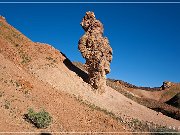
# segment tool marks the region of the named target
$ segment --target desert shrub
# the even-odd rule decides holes
[[[31,58],[26,54],[24,54],[20,57],[22,58],[22,62],[20,63],[24,64],[27,63],[31,61]]]
[[[40,112],[36,112],[31,108],[27,111],[29,112],[25,115],[27,120],[28,120],[32,123],[38,128],[47,128],[50,124],[52,122],[52,118],[49,113],[44,110],[38,111]]]
[[[10,102],[6,100],[5,99],[5,104],[4,105],[5,109],[9,109],[10,107]]]
[[[5,93],[0,91],[0,96],[1,98],[4,94]]]

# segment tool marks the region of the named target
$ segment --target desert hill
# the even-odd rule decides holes
[[[159,129],[167,130],[167,127],[174,126],[177,131],[180,124],[179,120],[174,119],[157,112],[142,105],[125,96],[116,90],[108,86],[106,88],[106,92],[100,95],[90,85],[86,83],[86,73],[72,63],[65,55],[48,44],[34,43],[20,32],[7,23],[7,21],[2,17],[0,17],[0,55],[1,59],[0,64],[0,120],[0,132],[20,132],[24,131],[45,132],[51,131],[58,132],[87,132],[85,131],[94,132],[116,132],[139,131],[159,131]],[[51,114],[53,121],[51,125],[46,129],[38,129],[24,119],[24,115],[30,107],[36,110],[43,108]],[[122,88],[127,92],[132,93],[126,86]]]
[[[178,96],[173,97],[175,95],[179,92],[180,92],[180,88],[179,83],[170,83],[173,84],[172,86],[164,88],[165,84],[163,82],[163,85],[159,87],[152,88],[148,87],[142,87],[136,86],[132,84],[125,82],[121,80],[116,80],[107,78],[107,80],[106,81],[108,86],[114,89],[122,94],[128,98],[140,104],[156,111],[159,112],[163,113],[163,114],[176,119],[179,120],[180,120],[180,111],[177,105],[173,105],[172,101],[176,102],[178,102],[179,101],[177,97]],[[80,68],[80,69],[86,73],[87,73],[86,70],[83,64],[79,62],[73,62],[73,64]],[[87,78],[87,74],[85,75],[83,75],[83,78]],[[171,100],[167,103],[165,102],[169,100]]]
[[[80,132],[91,131],[117,131],[126,132],[125,128],[115,120],[102,112],[93,109],[79,102],[77,99],[62,91],[57,89],[50,84],[39,79],[37,75],[33,72],[33,68],[37,68],[36,70],[45,68],[49,69],[57,67],[58,63],[64,65],[63,62],[66,58],[65,56],[51,46],[46,44],[36,43],[33,42],[17,30],[8,24],[4,18],[0,18],[0,48],[1,46],[0,55],[1,59],[0,66],[1,81],[0,82],[0,95],[1,113],[0,122],[1,120],[0,129],[1,132],[20,132],[25,131],[38,132],[51,131],[61,132],[76,131]],[[33,126],[24,120],[24,116],[29,108],[33,108],[37,110],[42,108],[46,110],[51,114],[53,118],[53,122],[49,128],[45,130],[38,130]],[[63,78],[59,81],[63,82]],[[70,84],[66,82],[68,86]]]
[[[174,106],[178,108],[180,108],[180,93],[177,94],[169,100],[165,102],[168,104]]]

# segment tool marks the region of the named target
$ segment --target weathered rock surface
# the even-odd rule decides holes
[[[82,20],[81,25],[84,30],[85,30],[85,34],[83,35],[79,41],[78,46],[79,49],[82,54],[82,55],[86,60],[85,66],[87,71],[88,71],[89,79],[88,81],[90,85],[94,88],[100,90],[98,91],[103,92],[106,85],[106,73],[107,75],[110,71],[110,63],[112,60],[112,48],[110,47],[108,39],[105,37],[103,37],[103,26],[101,22],[95,18],[95,16],[93,12],[86,12],[86,14]]]
[[[163,90],[167,89],[173,85],[173,83],[168,81],[164,81],[162,86],[161,86]]]
[[[0,19],[5,20],[6,20],[5,17],[4,17],[0,15]]]

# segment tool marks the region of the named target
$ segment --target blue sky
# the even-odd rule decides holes
[[[99,19],[104,25],[105,32],[103,36],[107,36],[113,49],[113,60],[111,64],[111,72],[108,76],[109,78],[120,79],[139,86],[148,86],[152,87],[161,85],[163,81],[167,80],[175,82],[180,82],[180,4],[106,4],[4,4],[0,3],[0,15],[4,15],[9,23],[19,30],[33,41],[46,43],[50,44],[64,53],[72,61],[79,61],[84,63],[85,61],[78,50],[78,40],[84,33],[83,29],[81,28],[80,23],[86,11],[94,11],[97,19]]]

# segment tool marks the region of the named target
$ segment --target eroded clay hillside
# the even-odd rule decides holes
[[[180,107],[179,102],[178,93],[180,93],[180,84],[178,83],[174,83],[165,81],[162,86],[153,88],[147,87],[139,87],[123,81],[121,80],[108,79],[106,81],[107,85],[112,88],[114,89],[128,98],[142,105],[154,110],[158,112],[160,112],[167,116],[171,117],[175,119],[180,120],[180,111],[179,107]],[[85,75],[82,76],[86,81],[87,77],[87,72],[83,64],[79,62],[72,62],[83,71]]]
[[[26,131],[37,132],[43,132],[47,131],[56,132],[71,132],[100,131],[108,132],[113,131],[126,132],[125,127],[118,123],[118,121],[114,119],[100,111],[95,110],[85,105],[80,102],[75,98],[62,91],[55,88],[50,84],[46,82],[39,79],[33,71],[35,68],[37,72],[39,68],[40,69],[46,68],[50,69],[55,68],[58,64],[62,64],[66,57],[62,55],[59,51],[55,49],[51,46],[46,44],[35,43],[30,40],[17,30],[11,26],[2,18],[0,18],[0,78],[0,106],[0,132],[21,132]],[[44,109],[48,111],[53,117],[53,121],[49,128],[43,130],[39,130],[31,124],[27,122],[24,118],[24,114],[26,114],[29,108],[33,108],[36,110]],[[71,85],[69,83],[65,82],[67,85]],[[62,79],[58,81],[63,81],[63,77]],[[60,89],[64,89],[63,87]]]
[[[69,132],[86,132],[84,131],[93,132],[115,132],[138,131],[159,131],[159,129],[167,130],[168,126],[174,126],[176,130],[178,130],[180,123],[179,121],[152,110],[126,97],[117,91],[107,86],[104,93],[102,94],[97,93],[91,86],[84,81],[85,73],[71,63],[69,59],[62,53],[51,46],[46,44],[36,43],[33,42],[7,23],[5,19],[1,17],[0,20],[0,84],[0,131],[10,131],[14,132],[31,131],[46,132],[44,131]],[[46,129],[38,129],[24,119],[24,115],[30,107],[36,110],[43,108],[51,114],[53,118],[52,124]]]

